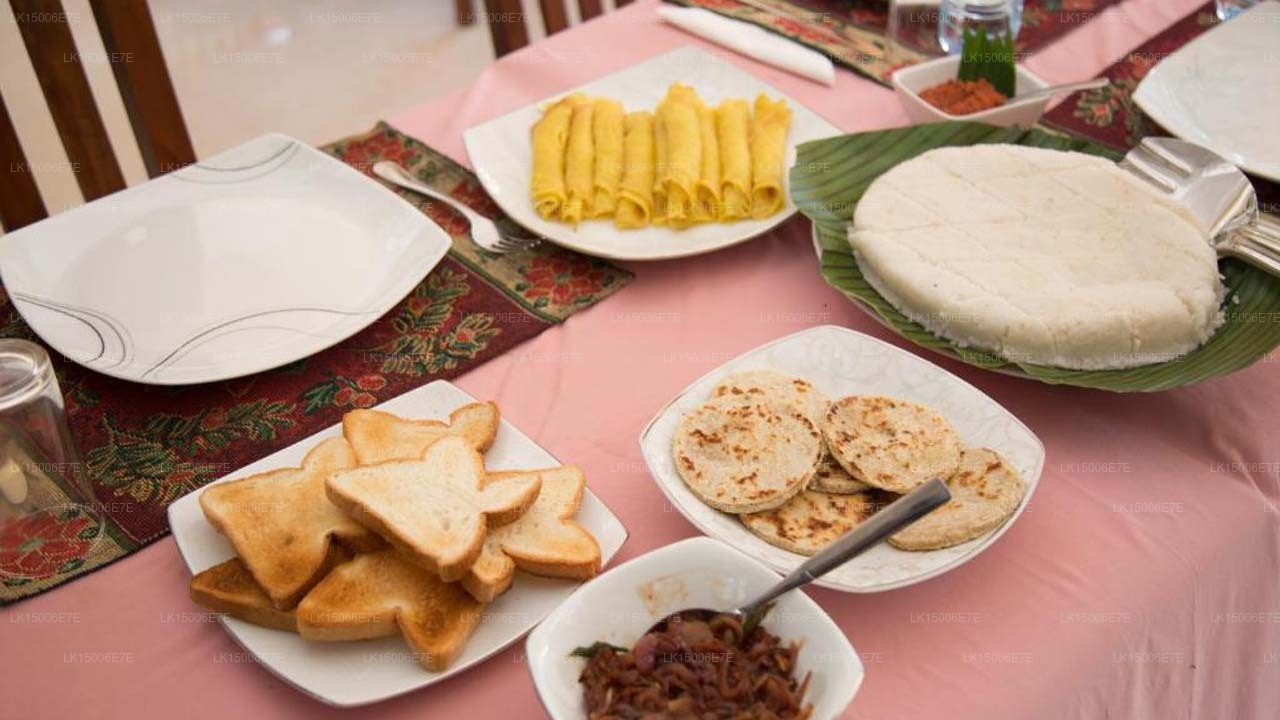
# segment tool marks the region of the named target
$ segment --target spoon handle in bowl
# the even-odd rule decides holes
[[[809,583],[880,543],[893,534],[950,500],[950,493],[944,482],[935,478],[898,499],[832,543],[798,567],[776,585],[741,609],[742,614],[749,615],[784,593]]]

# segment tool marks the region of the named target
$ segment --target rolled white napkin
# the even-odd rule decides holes
[[[676,7],[664,4],[657,9],[661,19],[681,29],[756,60],[828,86],[835,84],[835,69],[830,57],[752,24],[728,18],[701,8]]]

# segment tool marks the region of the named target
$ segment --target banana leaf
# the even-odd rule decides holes
[[[847,231],[855,206],[871,182],[895,165],[937,147],[1003,143],[1083,152],[1118,160],[1121,154],[1102,145],[1032,129],[1000,128],[974,122],[949,122],[852,134],[800,144],[797,161],[790,174],[790,191],[796,205],[812,222],[822,252],[821,273],[828,283],[880,318],[886,326],[917,345],[952,357],[975,366],[1030,377],[1044,382],[1121,392],[1159,391],[1192,384],[1248,367],[1280,345],[1280,279],[1232,258],[1219,260],[1219,269],[1227,290],[1224,303],[1225,320],[1206,344],[1174,360],[1127,369],[1084,371],[1013,362],[970,348],[964,348],[934,335],[902,314],[874,290],[862,275],[847,240]]]

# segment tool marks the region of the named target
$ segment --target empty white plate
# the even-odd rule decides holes
[[[577,680],[585,661],[569,655],[574,649],[601,641],[629,648],[659,619],[678,610],[695,607],[727,610],[741,606],[780,580],[780,576],[758,561],[714,539],[692,538],[655,550],[623,564],[582,586],[530,635],[526,643],[530,671],[542,703],[554,720],[579,720],[586,717],[582,686]],[[840,627],[804,591],[793,591],[778,598],[763,626],[784,641],[801,643],[796,665],[797,681],[812,673],[806,701],[812,703],[814,720],[828,720],[841,714],[856,695],[864,676],[864,667],[855,649]]]
[[[1280,183],[1280,135],[1275,122],[1280,113],[1280,73],[1275,66],[1280,58],[1280,2],[1266,1],[1199,36],[1152,68],[1132,96],[1135,102],[1150,117],[1173,134],[1210,149],[1249,172]]]
[[[742,98],[751,103],[759,93],[785,99],[793,112],[785,166],[794,165],[796,144],[839,134],[837,128],[787,95],[722,59],[690,45],[658,55],[625,69],[468,129],[463,136],[472,165],[484,187],[505,213],[521,225],[558,244],[593,256],[627,260],[656,260],[695,255],[721,249],[756,237],[790,217],[796,209],[787,192],[786,208],[769,218],[730,223],[706,223],[679,230],[657,225],[635,230],[618,230],[611,219],[585,220],[577,227],[542,219],[534,210],[530,196],[531,150],[530,130],[541,116],[541,108],[563,95],[578,92],[619,100],[627,111],[655,108],[674,81],[690,85],[711,105],[729,98]]]
[[[412,659],[408,646],[398,637],[368,641],[337,643],[307,642],[295,634],[256,626],[233,618],[221,618],[225,628],[259,663],[292,685],[322,701],[336,706],[357,706],[393,697],[440,681],[479,663],[524,635],[574,592],[579,584],[572,581],[541,578],[519,573],[511,589],[486,608],[484,618],[454,664],[442,673],[429,672]],[[206,520],[198,504],[199,489],[175,501],[168,510],[171,529],[186,564],[194,574],[234,557],[232,546]],[[476,399],[447,381],[437,381],[378,406],[382,410],[413,418],[447,418],[451,411]],[[486,466],[493,470],[552,467],[561,462],[504,419],[492,448],[485,455]],[[626,531],[614,514],[588,488],[576,519],[597,538],[605,566],[626,540]],[[246,467],[217,483],[281,467],[297,467],[305,453],[323,438],[341,435],[341,425],[336,425]]]
[[[61,354],[86,367],[125,380],[164,385],[208,382],[251,374],[307,357],[361,331],[404,297],[446,255],[451,238],[410,204],[344,163],[285,135],[265,135],[211,158],[58,215],[0,238],[0,275],[19,312],[39,336]]]
[[[782,572],[790,572],[807,558],[771,545],[750,532],[736,516],[713,509],[693,494],[677,473],[671,451],[673,435],[683,415],[709,399],[714,386],[728,375],[739,370],[770,369],[805,378],[832,400],[851,395],[885,395],[909,400],[938,410],[954,425],[965,445],[992,448],[1004,456],[1028,484],[1026,494],[1016,513],[1003,525],[980,538],[950,548],[921,552],[906,552],[883,543],[818,580],[818,584],[847,592],[866,593],[905,587],[942,574],[970,560],[994,543],[1017,519],[1035,491],[1046,457],[1042,443],[1020,420],[975,387],[914,354],[858,332],[834,326],[819,326],[778,339],[737,357],[699,379],[663,408],[641,434],[640,442],[645,461],[660,488],[679,511],[705,534],[722,540]]]

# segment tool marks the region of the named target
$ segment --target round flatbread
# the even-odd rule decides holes
[[[877,509],[870,493],[836,494],[805,490],[778,508],[761,512],[741,515],[741,520],[753,533],[771,544],[802,555],[813,555],[871,516]]]
[[[851,396],[834,402],[829,408],[823,428],[824,437],[832,455],[852,477],[875,487],[897,493],[905,493],[935,477],[947,478],[958,468],[961,449],[960,437],[941,413],[913,402],[881,396]]]
[[[804,488],[818,465],[823,449],[820,431],[803,414],[788,405],[727,394],[709,401],[691,411],[682,418],[673,438],[673,457],[678,473],[691,490],[708,505],[729,513],[754,512],[778,507]]]
[[[1001,525],[1016,511],[1026,491],[1025,483],[1016,471],[997,453],[987,448],[977,449],[970,448],[963,450],[960,468],[945,481],[953,499],[891,537],[889,543],[903,550],[932,550],[950,547],[979,537]]]
[[[829,453],[825,453],[815,473],[809,482],[808,489],[813,491],[826,493],[847,494],[862,492],[872,489],[869,485],[852,477]]]
[[[772,399],[792,406],[799,410],[817,427],[821,426],[829,404],[828,398],[805,379],[770,370],[748,370],[733,373],[720,382],[713,390],[713,396],[739,395],[748,397]]]

